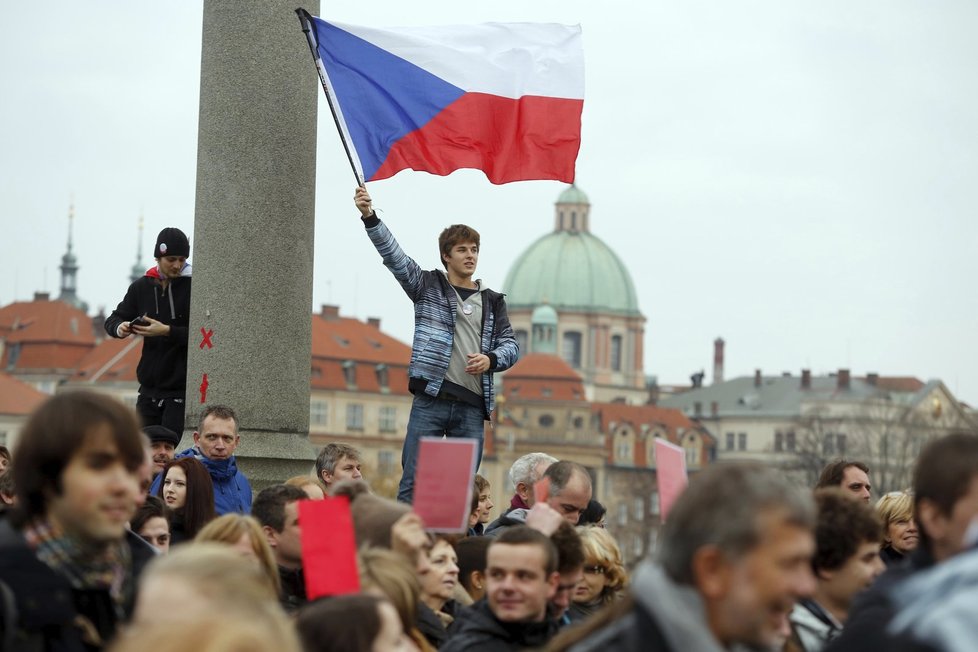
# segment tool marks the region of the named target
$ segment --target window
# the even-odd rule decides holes
[[[14,369],[19,358],[21,350],[21,343],[10,343],[8,349],[8,362],[7,366],[8,370]]]
[[[379,430],[382,432],[392,432],[396,431],[396,421],[397,411],[396,407],[388,406],[381,406],[379,412]]]
[[[835,451],[835,436],[831,433],[826,433],[823,438],[823,455],[829,456],[830,455],[834,455]]]
[[[738,434],[738,451],[747,451],[747,434],[743,432]]]
[[[653,515],[659,515],[660,511],[660,500],[658,492],[652,492],[650,498],[650,513]]]
[[[526,330],[521,329],[515,331],[515,338],[519,346],[520,352],[524,355],[529,352],[528,345],[528,335]]]
[[[382,476],[389,476],[395,474],[395,455],[393,451],[382,450],[378,452],[378,475]]]
[[[635,497],[633,507],[634,518],[640,521],[644,519],[645,513],[645,503],[643,497]]]
[[[610,361],[612,371],[621,371],[622,367],[622,335],[613,335],[611,338]]]
[[[347,430],[363,430],[363,404],[348,404],[346,410],[346,414]]]
[[[633,537],[633,557],[637,559],[642,557],[644,550],[644,541],[642,536],[636,533]]]
[[[548,428],[553,427],[554,423],[554,417],[549,414],[544,414],[539,417],[538,422],[541,427]]]
[[[311,425],[324,425],[327,423],[328,411],[328,405],[325,401],[319,400],[312,400],[310,406],[310,421]]]
[[[581,348],[582,336],[580,332],[565,332],[563,335],[561,356],[566,362],[574,368],[581,368]]]
[[[735,432],[726,432],[726,444],[725,449],[732,452],[735,448]]]
[[[786,434],[786,448],[788,452],[796,452],[796,436],[794,430],[789,430]]]
[[[628,519],[628,508],[626,504],[622,503],[618,505],[618,525],[623,526],[627,525]]]
[[[847,437],[845,434],[839,433],[836,436],[836,449],[839,455],[843,455],[846,453],[847,443]]]
[[[356,388],[356,363],[350,360],[348,360],[343,362],[343,368],[344,378],[348,389]]]
[[[376,364],[375,371],[378,384],[381,390],[385,392],[389,390],[389,378],[388,367],[385,363]]]
[[[775,432],[774,447],[775,452],[783,452],[784,444],[784,434],[780,430]]]
[[[578,416],[573,418],[573,425],[575,429],[580,429],[584,427],[584,417]]]

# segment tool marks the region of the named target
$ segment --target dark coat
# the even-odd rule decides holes
[[[67,580],[38,559],[20,534],[6,521],[0,523],[0,579],[9,589],[14,598],[14,606],[17,622],[14,626],[12,649],[3,652],[88,652],[101,649],[99,645],[87,645],[83,640],[82,630],[74,623],[80,615],[89,621],[105,642],[114,635],[118,623],[112,599],[107,590],[74,590]],[[0,607],[0,617],[11,611],[7,603]],[[0,631],[7,635],[8,623],[4,622]]]
[[[546,644],[558,631],[557,623],[550,619],[533,623],[506,623],[499,621],[491,611],[485,599],[481,600],[468,607],[460,609],[455,620],[450,627],[448,642],[440,648],[444,652],[505,652],[540,647]]]
[[[130,321],[138,316],[145,315],[171,327],[169,336],[144,338],[142,352],[137,368],[137,377],[140,384],[140,392],[157,398],[184,397],[186,383],[191,284],[191,275],[171,279],[165,291],[160,283],[158,270],[154,267],[143,276],[132,283],[123,299],[105,321],[105,330],[111,337],[117,337],[117,329],[122,322]]]

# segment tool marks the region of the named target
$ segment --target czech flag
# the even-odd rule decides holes
[[[310,16],[310,43],[339,128],[358,178],[367,181],[389,178],[405,168],[444,176],[462,167],[482,170],[494,185],[521,180],[547,179],[573,183],[579,148],[584,85],[583,51],[580,27],[554,24],[500,23],[466,26],[378,29],[330,22]]]

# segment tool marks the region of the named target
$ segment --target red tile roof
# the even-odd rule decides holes
[[[61,301],[41,299],[29,302],[16,302],[0,308],[0,336],[5,342],[0,360],[0,368],[8,369],[10,357],[15,350],[18,356],[12,368],[17,371],[38,370],[58,370],[73,369],[95,343],[91,318],[81,310]]]
[[[637,428],[642,424],[660,424],[666,428],[671,439],[676,437],[678,430],[688,430],[698,427],[680,410],[655,406],[637,405],[631,405],[616,403],[594,403],[592,407],[592,412],[600,414],[601,430],[606,433],[610,430],[610,423],[629,423]]]
[[[130,337],[125,339],[109,338],[102,341],[94,348],[79,362],[72,380],[79,381],[102,382],[137,382],[136,370],[142,351],[142,338]]]
[[[48,398],[47,395],[31,386],[3,373],[0,373],[0,414],[9,415],[28,415],[39,405]]]
[[[903,393],[915,393],[924,387],[926,383],[915,377],[881,377],[876,380],[875,386],[882,390]]]
[[[585,401],[585,392],[581,377],[562,359],[556,355],[532,353],[526,355],[512,368],[504,373],[502,379],[502,396],[509,400]]]
[[[411,351],[410,346],[381,332],[377,327],[353,318],[340,317],[334,318],[325,318],[318,314],[312,316],[312,353],[314,358],[320,358],[405,365],[409,364]]]

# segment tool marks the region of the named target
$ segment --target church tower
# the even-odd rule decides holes
[[[68,221],[68,234],[67,249],[59,268],[61,272],[61,285],[58,299],[75,307],[87,312],[88,308],[87,304],[79,299],[77,295],[77,275],[79,267],[77,263],[77,259],[73,252],[73,231],[74,207],[72,201],[69,206]]]
[[[141,262],[142,258],[141,254],[142,248],[144,224],[144,219],[141,212],[139,220],[136,253],[135,261],[130,274],[130,282],[134,282],[140,278],[145,274],[146,269]]]

